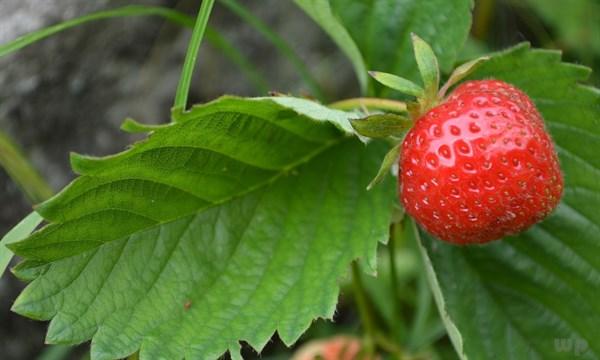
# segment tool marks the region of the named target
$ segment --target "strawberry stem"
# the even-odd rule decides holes
[[[368,98],[363,97],[359,98],[351,98],[338,101],[332,103],[327,106],[335,109],[344,110],[353,110],[359,108],[364,108],[368,109],[381,110],[393,112],[405,113],[407,110],[406,103],[399,101],[389,99],[375,98]]]

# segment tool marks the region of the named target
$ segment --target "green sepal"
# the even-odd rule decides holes
[[[422,106],[423,105],[418,102],[408,102],[407,105],[407,111],[413,121],[416,121],[422,114]]]
[[[415,56],[419,71],[421,75],[425,91],[425,95],[427,99],[434,99],[437,95],[440,79],[440,72],[437,58],[432,48],[425,41],[412,32],[411,35]]]
[[[444,84],[439,93],[439,98],[443,98],[450,87],[454,86],[456,84],[476,70],[479,65],[486,61],[491,57],[488,56],[483,56],[465,63],[456,68],[449,77],[448,81]]]
[[[382,114],[375,114],[364,118],[351,120],[351,125],[357,133],[363,136],[371,138],[386,138],[392,136],[398,137],[404,134],[412,125],[412,121],[407,117],[395,114],[387,113]]]
[[[400,154],[400,148],[403,142],[400,142],[387,152],[384,158],[376,176],[371,181],[367,187],[367,190],[371,190],[374,186],[380,183],[390,171],[393,165],[398,161]]]
[[[369,71],[369,75],[371,75],[375,80],[384,85],[388,87],[401,92],[405,94],[414,96],[418,97],[422,97],[424,93],[423,88],[409,80],[395,75],[383,72],[373,71]]]

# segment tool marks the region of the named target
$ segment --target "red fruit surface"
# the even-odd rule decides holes
[[[366,360],[378,360],[380,357],[368,357],[361,353],[362,344],[359,339],[353,337],[341,335],[329,339],[312,341],[302,346],[295,354],[292,358],[292,360],[314,360],[318,359],[327,360],[355,360],[359,359]]]
[[[550,137],[545,128],[542,117],[529,97],[514,86],[498,80],[466,81],[454,91],[443,103],[429,111],[417,120],[403,142],[400,159],[400,199],[406,210],[425,230],[443,240],[457,244],[483,243],[520,232],[543,219],[556,208],[563,190],[563,180],[557,155]]]

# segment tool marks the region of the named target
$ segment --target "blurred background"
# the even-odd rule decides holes
[[[5,166],[20,156],[27,158],[40,178],[26,168],[14,170],[28,175],[28,191],[24,191],[5,170],[0,169],[0,236],[31,211],[32,205],[65,186],[74,176],[69,167],[68,152],[102,155],[118,152],[137,138],[118,130],[121,123],[127,116],[149,124],[167,122],[190,32],[156,17],[140,17],[106,20],[92,23],[64,32],[0,59],[0,163]],[[351,65],[325,34],[291,1],[272,0],[240,1],[244,8],[262,24],[251,24],[243,13],[218,1],[211,15],[210,25],[219,32],[203,42],[191,94],[191,102],[204,102],[225,94],[256,96],[272,91],[304,96],[315,95],[300,79],[294,57],[304,63],[329,101],[359,95],[359,90]],[[563,50],[565,60],[600,69],[600,0],[476,0],[471,36],[459,57],[459,61],[529,40],[535,47]],[[87,355],[86,344],[73,349],[65,347],[45,347],[43,343],[47,323],[29,320],[11,313],[8,309],[24,285],[7,272],[0,279],[0,360],[54,359],[82,359]],[[0,0],[0,45],[24,34],[90,12],[132,4],[124,0]],[[353,311],[351,291],[344,290],[335,325],[319,322],[302,340],[332,335],[339,332],[357,333],[358,317]],[[415,289],[418,278],[415,254],[408,250],[402,260],[403,286]],[[196,0],[155,0],[134,2],[138,4],[167,6],[194,15],[198,5]],[[442,329],[436,329],[433,340],[438,350],[431,358],[456,358]],[[289,358],[279,340],[273,339],[261,357]],[[375,281],[368,289],[375,299],[383,290]],[[271,31],[277,35],[275,41],[286,41],[288,48],[274,45]],[[600,86],[600,76],[596,72],[590,82]],[[253,64],[245,64],[236,56],[237,51]],[[249,350],[245,354],[250,358],[258,356]]]

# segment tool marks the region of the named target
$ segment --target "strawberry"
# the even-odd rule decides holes
[[[407,134],[401,146],[399,184],[400,199],[406,211],[426,230],[440,239],[457,244],[483,243],[521,232],[546,217],[558,205],[563,189],[563,180],[556,152],[551,139],[545,128],[542,117],[529,97],[514,86],[498,80],[467,81],[454,90],[450,96],[418,118],[413,127]]]
[[[423,40],[412,33],[413,47],[423,86],[394,74],[370,70],[369,74],[379,83],[416,99],[405,104],[403,108],[396,104],[394,114],[377,114],[351,121],[356,133],[366,137],[385,138],[397,143],[384,158],[380,169],[368,188],[372,187],[383,179],[395,162],[399,163],[399,196],[407,214],[412,216],[421,227],[441,239],[456,244],[469,244],[484,243],[521,232],[549,215],[558,205],[563,189],[563,180],[557,155],[542,118],[531,99],[522,91],[510,84],[496,80],[468,81],[458,86],[449,97],[446,92],[490,58],[485,56],[462,64],[451,73],[446,83],[440,88],[440,72],[434,50]],[[402,115],[404,109],[408,116]]]

